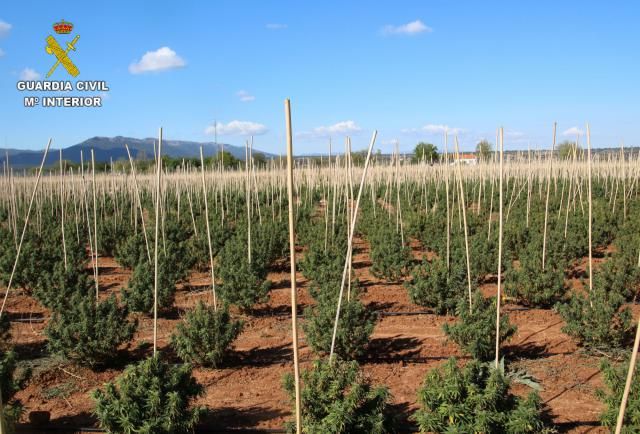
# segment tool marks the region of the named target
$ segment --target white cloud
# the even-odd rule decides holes
[[[319,134],[346,134],[353,133],[361,131],[361,129],[355,122],[351,120],[342,121],[332,125],[328,126],[323,126],[315,128],[314,131]]]
[[[433,31],[433,29],[426,25],[420,20],[416,20],[414,21],[400,25],[387,25],[382,28],[382,33],[386,35],[414,35],[425,32],[429,33]]]
[[[245,90],[241,90],[236,93],[236,95],[242,103],[243,102],[251,102],[255,100],[255,96],[250,94],[250,93]]]
[[[427,124],[419,128],[402,129],[401,132],[407,134],[425,133],[429,135],[441,135],[447,132],[454,135],[461,133],[464,131],[462,128],[452,127],[442,124]]]
[[[277,23],[270,23],[266,25],[266,28],[269,30],[282,30],[287,28],[288,26],[287,24]]]
[[[584,131],[579,128],[578,129],[577,125],[566,130],[562,133],[564,137],[565,136],[573,136],[575,137],[576,135],[580,136],[584,135]]]
[[[223,136],[253,136],[262,135],[268,132],[268,130],[266,126],[262,124],[249,121],[244,121],[234,120],[226,124],[222,123],[215,123],[206,127],[205,134],[209,134],[212,135],[216,133],[216,125],[217,127],[217,134]]]
[[[355,122],[351,120],[347,120],[326,126],[320,126],[315,128],[311,131],[298,133],[297,136],[304,138],[324,138],[332,136],[337,136],[355,134],[362,130],[360,126]]]
[[[5,53],[0,47],[0,57],[2,57],[6,54]]]
[[[41,76],[38,72],[31,68],[26,68],[21,71],[19,75],[19,79],[23,81],[30,81],[39,80]]]
[[[12,25],[2,20],[0,20],[0,37],[4,37],[8,35],[12,27]]]
[[[170,48],[165,46],[155,51],[149,51],[144,54],[140,60],[140,61],[132,63],[129,67],[129,72],[133,74],[138,74],[146,72],[162,71],[184,67],[187,63]]]

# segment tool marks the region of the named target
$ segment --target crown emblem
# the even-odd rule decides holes
[[[53,28],[56,33],[61,34],[70,34],[73,29],[73,25],[72,23],[62,20],[59,22],[57,22],[53,24]]]

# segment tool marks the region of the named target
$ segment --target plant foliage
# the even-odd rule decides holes
[[[226,306],[220,307],[217,311],[211,306],[207,306],[203,302],[199,302],[194,309],[187,313],[184,322],[178,324],[172,338],[171,342],[179,357],[186,362],[215,368],[223,359],[227,351],[239,334],[242,328],[242,321],[232,321]]]
[[[92,395],[96,403],[94,412],[99,422],[100,427],[109,433],[128,434],[180,434],[192,432],[203,412],[201,407],[190,407],[190,401],[202,394],[204,388],[192,377],[190,365],[173,365],[163,361],[156,357],[152,357],[141,362],[127,367],[122,375],[116,378],[115,383],[106,383],[104,389],[94,391]]]
[[[315,361],[312,369],[303,372],[301,376],[303,387],[301,391],[302,423],[302,432],[306,434],[382,434],[390,431],[390,421],[386,413],[390,397],[389,391],[383,387],[373,387],[368,379],[364,377],[355,361],[348,362],[337,359],[332,362],[324,360]],[[295,406],[295,391],[293,375],[289,374],[284,378],[284,386]],[[289,424],[288,431],[295,434],[295,424]]]
[[[456,358],[452,358],[441,367],[434,369],[428,374],[422,387],[418,392],[419,409],[414,416],[421,432],[451,433],[541,433],[548,429],[545,425],[543,406],[537,392],[532,392],[525,398],[518,398],[509,392],[509,382],[499,370],[473,359],[463,368],[458,367]]]

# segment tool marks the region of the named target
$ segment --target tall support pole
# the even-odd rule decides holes
[[[32,193],[29,203],[22,232],[19,243],[17,247],[16,257],[13,265],[2,304],[0,307],[0,319],[2,316],[6,303],[8,295],[10,291],[20,254],[29,220],[34,200],[41,177],[43,167],[51,144],[52,139],[49,139],[47,146],[44,152],[43,157]]]
[[[201,172],[202,188],[204,200],[205,208],[205,216],[207,235],[208,249],[209,253],[210,265],[210,270],[212,286],[212,293],[213,297],[214,311],[217,311],[217,302],[215,282],[214,266],[211,239],[209,218],[208,203],[205,180],[205,170],[204,166],[203,149],[200,145]]]
[[[61,225],[62,239],[65,271],[68,267],[67,258],[66,244],[65,233],[65,214],[64,203],[65,199],[64,180],[64,172],[62,156],[62,148],[60,148],[59,153],[60,177],[60,185],[61,207]]]
[[[587,154],[588,162],[587,166],[588,170],[588,220],[589,218],[588,226],[589,260],[589,285],[590,295],[593,291],[593,277],[592,254],[592,178],[591,174],[592,170],[591,146],[590,135],[590,128],[588,123],[586,127],[587,133],[587,145],[588,149]]]
[[[95,150],[91,149],[92,169],[92,183],[93,203],[94,237],[94,276],[96,291],[96,303],[98,302],[99,294],[99,288],[98,269],[99,265],[98,260],[98,245],[97,222],[97,206],[96,191],[95,168],[95,160],[94,151]]]
[[[498,251],[497,293],[496,302],[496,326],[495,349],[495,365],[497,370],[499,363],[500,331],[501,284],[502,276],[501,267],[502,269],[502,251],[503,229],[503,172],[504,146],[503,142],[504,138],[504,131],[502,127],[500,129],[500,146],[499,169],[499,220]]]
[[[129,160],[134,182],[134,186],[136,198],[137,206],[139,210],[141,218],[142,227],[145,243],[147,254],[148,261],[151,262],[150,248],[149,245],[146,227],[145,222],[144,213],[140,197],[135,168],[128,145],[125,144]],[[197,231],[196,234],[197,237]]]
[[[554,122],[553,131],[553,141],[552,150],[549,163],[549,168],[547,182],[547,186],[545,206],[544,224],[543,233],[542,260],[542,270],[545,271],[546,247],[547,232],[548,220],[548,212],[550,195],[550,191],[552,171],[553,153],[554,155],[556,140],[556,132],[557,124],[558,123]]]
[[[160,223],[160,211],[161,199],[160,194],[161,188],[160,181],[161,183],[162,161],[161,157],[162,143],[162,137],[163,131],[161,127],[159,130],[159,138],[157,154],[156,194],[155,209],[155,227],[154,250],[154,294],[153,317],[153,352],[154,358],[157,354],[157,321],[158,299],[158,250],[159,227]]]
[[[299,368],[297,313],[296,263],[295,250],[295,233],[293,183],[293,152],[290,99],[285,99],[285,116],[287,139],[287,179],[288,201],[289,225],[290,265],[291,295],[292,331],[294,366],[295,388],[296,414],[296,430],[297,434],[302,433],[300,379]]]
[[[456,134],[455,139],[455,150],[457,170],[459,184],[460,200],[464,224],[464,233],[466,257],[467,273],[468,287],[469,307],[471,314],[473,310],[472,299],[472,291],[471,276],[470,259],[468,235],[468,231],[466,213],[466,207],[464,189],[459,152],[458,136]]]
[[[345,280],[346,282],[348,265],[351,260],[350,252],[352,252],[353,232],[351,232],[348,242],[346,258],[343,270],[342,280],[337,303],[336,315],[334,325],[329,359],[332,361],[334,355],[335,343],[340,314],[341,305],[344,292]],[[377,131],[374,130],[370,143],[364,167],[354,210],[351,223],[351,227],[355,227],[361,195],[363,190],[372,150],[377,136]]]

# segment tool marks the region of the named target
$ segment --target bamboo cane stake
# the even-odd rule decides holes
[[[543,233],[542,265],[543,272],[545,268],[546,244],[547,234],[549,201],[550,194],[551,174],[553,158],[553,152],[555,151],[557,123],[554,121],[553,132],[553,142],[551,155],[549,161],[549,171],[547,181],[547,186],[545,206],[544,226]]]
[[[96,303],[98,302],[99,296],[99,286],[98,269],[99,265],[98,260],[98,244],[97,221],[97,208],[96,191],[95,168],[95,160],[94,151],[95,150],[91,149],[92,171],[92,188],[93,196],[94,238],[94,276],[96,291]]]
[[[291,295],[292,332],[294,367],[295,391],[296,413],[296,430],[297,434],[301,434],[302,430],[301,403],[299,366],[298,339],[297,312],[296,264],[295,247],[294,197],[293,194],[293,153],[290,99],[285,99],[285,117],[287,136],[287,181],[289,224],[290,266]]]
[[[636,365],[638,352],[640,344],[640,317],[639,317],[635,335],[634,344],[631,356],[624,389],[620,405],[616,423],[615,434],[620,434],[623,425],[627,403],[633,377]]]
[[[157,321],[158,299],[158,285],[159,281],[158,264],[158,249],[159,227],[160,223],[161,187],[162,160],[161,156],[162,144],[162,137],[163,131],[161,127],[159,130],[159,137],[157,155],[156,191],[155,212],[155,227],[154,250],[154,294],[153,317],[153,352],[154,358],[157,354]]]
[[[41,177],[43,168],[52,140],[51,138],[50,138],[45,149],[36,180],[31,196],[20,239],[17,249],[16,255],[5,293],[2,304],[0,307],[0,319],[2,316],[6,303],[8,295],[10,291],[19,258],[30,216],[34,200]],[[2,409],[0,407],[0,413],[2,413]]]
[[[63,252],[65,271],[66,271],[68,267],[67,260],[66,241],[65,236],[65,213],[64,204],[65,200],[64,185],[64,171],[62,157],[62,147],[59,151],[60,178],[60,194],[61,198],[60,202],[61,208],[61,226],[62,238]]]
[[[464,231],[465,245],[466,257],[467,273],[468,289],[469,305],[470,313],[472,313],[472,295],[471,274],[470,259],[468,235],[465,198],[461,169],[461,164],[459,152],[458,139],[457,134],[455,137],[455,149],[457,164],[457,168],[459,184],[460,198],[461,205],[464,224]]]
[[[588,152],[587,156],[588,162],[587,166],[588,172],[588,224],[589,262],[589,289],[591,295],[593,292],[593,277],[592,254],[592,166],[591,151],[590,130],[589,123],[586,127],[587,131],[587,140]]]
[[[150,248],[149,245],[146,227],[145,222],[144,213],[140,197],[136,173],[135,166],[132,159],[128,144],[124,144],[127,152],[134,183],[134,188],[137,205],[139,209],[141,220],[142,227],[145,243],[147,253],[148,261],[151,262]]]
[[[498,252],[498,267],[496,307],[496,330],[495,353],[495,364],[496,370],[499,366],[500,331],[500,314],[501,300],[502,260],[503,223],[503,175],[504,145],[503,141],[504,137],[504,131],[502,127],[500,129],[500,147],[499,170],[499,219]]]
[[[445,131],[444,135],[445,163],[445,169],[446,173],[444,174],[445,178],[445,196],[447,219],[447,226],[446,233],[447,237],[446,244],[446,258],[447,270],[450,270],[450,255],[451,221],[449,197],[449,184],[448,151],[447,147],[448,143],[448,131]]]
[[[215,281],[213,256],[211,239],[209,218],[208,203],[205,180],[203,149],[200,145],[201,173],[202,186],[205,208],[205,216],[207,235],[208,250],[209,254],[210,264],[210,270],[212,289],[213,300],[214,310],[217,311],[217,302]]]
[[[247,245],[248,263],[250,264],[252,259],[251,238],[251,195],[250,188],[249,165],[248,142],[245,142],[245,160],[246,182],[246,196],[247,218]]]
[[[352,237],[350,237],[348,241],[348,245],[346,257],[338,299],[331,346],[330,355],[329,360],[333,360],[334,351],[341,306],[347,272],[348,265],[351,260],[350,253],[352,250]],[[365,181],[371,155],[371,152],[377,136],[377,131],[374,129],[370,143],[363,171],[355,207],[352,219],[351,226],[355,227],[359,206],[361,196]]]

